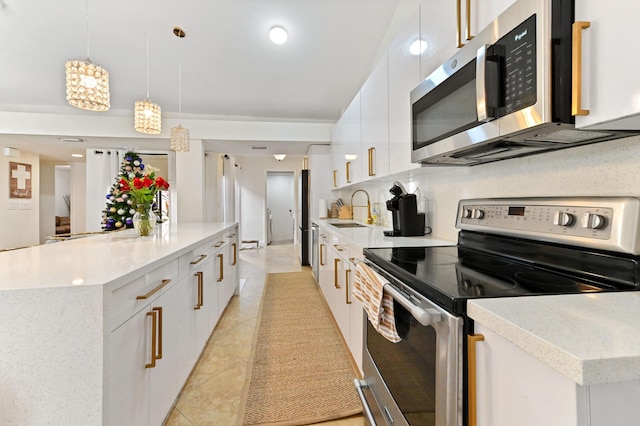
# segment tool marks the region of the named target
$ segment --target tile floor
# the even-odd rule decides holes
[[[298,258],[297,246],[290,244],[279,244],[257,249],[242,249],[239,254],[239,277],[247,280],[239,296],[233,297],[215,329],[200,359],[191,374],[165,424],[169,426],[232,426],[237,424],[245,380],[250,366],[251,354],[259,307],[266,275],[273,272],[292,272],[302,270]],[[363,416],[356,416],[344,420],[322,423],[323,426],[364,426]]]

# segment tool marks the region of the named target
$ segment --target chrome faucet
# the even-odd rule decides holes
[[[351,213],[353,218],[353,207],[367,207],[367,216],[366,223],[369,224],[373,224],[373,220],[371,212],[370,203],[370,199],[369,195],[366,191],[362,189],[357,189],[359,190],[354,191],[351,197]],[[368,205],[364,206],[353,205],[353,201],[354,195],[359,192],[363,192],[366,194],[367,198],[367,204]]]

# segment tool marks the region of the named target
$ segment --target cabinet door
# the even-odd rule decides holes
[[[350,334],[349,347],[353,358],[361,373],[362,373],[363,346],[364,336],[364,312],[361,303],[352,296],[353,286],[353,280],[355,272],[356,263],[364,258],[361,248],[352,246],[350,252],[351,256],[347,268],[348,272],[347,277],[348,288],[345,293],[345,297],[348,305],[350,321]]]
[[[475,343],[477,366],[476,370],[477,426],[530,426],[549,425],[578,426],[578,399],[583,400],[584,395],[573,381],[551,368],[477,322],[475,322],[475,332],[484,336],[485,340]]]
[[[157,341],[158,353],[162,356],[156,362],[156,366],[150,370],[149,399],[150,403],[149,424],[154,425],[161,424],[173,405],[196,360],[194,348],[195,338],[194,334],[192,288],[187,280],[183,279],[152,303],[150,310],[158,312],[158,332],[162,339]]]
[[[456,32],[457,13],[456,12],[456,1],[449,0],[445,1],[439,0],[424,0],[420,7],[420,38],[426,42],[426,47],[421,56],[421,81],[428,76],[453,55],[457,51]]]
[[[388,61],[386,53],[361,88],[360,96],[361,110],[361,159],[361,181],[388,175],[389,171],[389,94],[388,71]]]
[[[419,9],[417,7],[415,12],[403,27],[403,30],[389,47],[388,52],[389,100],[389,172],[393,174],[420,167],[419,163],[411,163],[411,157],[412,146],[410,93],[420,82],[420,52],[412,53],[410,49],[413,43],[420,39]]]
[[[590,26],[582,31],[582,91],[581,109],[588,110],[588,115],[576,116],[576,127],[581,128],[603,124],[600,128],[640,130],[640,80],[637,76],[637,67],[632,64],[637,60],[634,55],[621,54],[620,47],[628,45],[637,23],[637,3],[631,0],[619,1],[613,8],[609,3],[596,0],[584,0],[576,3],[575,10],[575,20],[590,22]]]
[[[214,260],[212,256],[211,258],[189,277],[192,294],[193,315],[195,327],[195,350],[196,358],[200,355],[219,317],[217,284],[215,279],[214,266]]]
[[[343,249],[340,246],[336,245],[331,248],[333,260],[333,285],[330,289],[329,304],[334,318],[338,325],[345,342],[349,343],[351,334],[350,325],[350,319],[349,306],[346,302],[346,293],[348,284],[346,281],[346,270],[348,270],[348,259],[342,256]]]
[[[319,233],[319,240],[318,244],[319,256],[318,281],[320,289],[325,297],[327,299],[326,290],[331,285],[332,275],[332,269],[331,262],[329,258],[330,254],[330,250],[329,248],[331,239],[330,235],[325,228],[320,228]]]
[[[223,312],[234,293],[235,289],[233,282],[228,273],[232,273],[230,265],[231,256],[229,253],[229,249],[230,245],[225,245],[221,250],[216,253],[214,258],[215,274],[218,287],[218,308],[220,313]]]
[[[150,369],[144,366],[152,362],[152,350],[151,337],[153,320],[147,307],[126,321],[111,333],[110,342],[109,358],[111,374],[109,392],[109,423],[115,425],[145,425],[149,423],[149,387]]]

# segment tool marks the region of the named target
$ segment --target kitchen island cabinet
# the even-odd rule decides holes
[[[213,275],[212,245],[221,237],[238,229],[235,223],[163,225],[153,237],[140,238],[131,230],[0,253],[0,342],[0,377],[2,385],[0,396],[0,423],[9,425],[26,424],[72,424],[95,425],[128,424],[160,424],[170,409],[200,353],[196,335],[196,307],[199,302],[198,272],[203,272],[203,279]],[[200,339],[206,341],[216,322],[210,322],[208,331],[201,333]],[[209,302],[205,294],[204,307]]]
[[[477,414],[477,425],[495,426],[556,424],[566,426],[615,426],[636,425],[640,414],[637,396],[640,392],[640,340],[637,333],[638,321],[633,314],[640,303],[640,295],[636,292],[586,295],[542,296],[498,299],[480,299],[468,302],[468,315],[475,320],[474,331],[485,339],[475,343],[476,359],[476,378]]]

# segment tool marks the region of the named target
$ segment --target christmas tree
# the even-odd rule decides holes
[[[133,228],[132,218],[136,211],[134,203],[129,194],[122,192],[120,181],[121,179],[130,180],[137,178],[143,178],[145,175],[145,166],[139,155],[131,151],[126,153],[120,166],[119,174],[106,197],[107,198],[106,207],[103,211],[102,220],[102,226],[103,230],[108,231],[118,230],[124,228]]]

